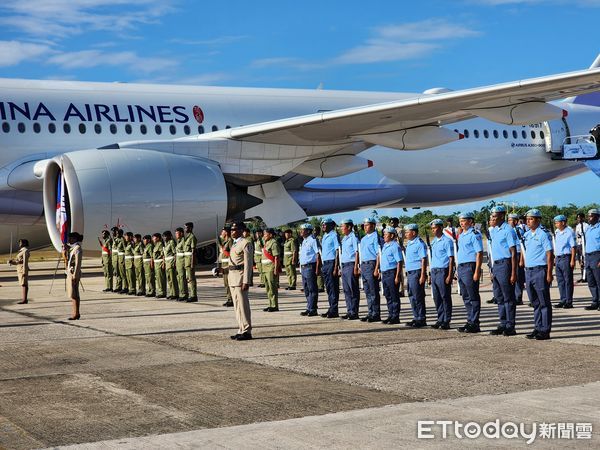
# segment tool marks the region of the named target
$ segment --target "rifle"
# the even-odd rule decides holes
[[[580,225],[581,225],[582,248],[581,250],[583,267],[582,274],[582,279],[583,281],[587,281],[587,274],[585,257],[586,251],[586,241],[584,223],[583,221]]]
[[[454,226],[451,227],[453,241],[454,253],[454,257],[453,268],[456,274],[456,265],[458,249],[458,237],[456,233],[456,230]],[[460,296],[461,294],[460,284],[457,280],[457,292]]]
[[[426,243],[428,250],[428,263],[429,270],[427,274],[428,279],[429,281],[429,285],[431,289],[431,295],[433,298],[433,289],[431,277],[431,271],[430,266],[431,268],[432,249],[429,236],[429,232],[427,230],[425,234],[426,239]]]
[[[402,229],[401,233],[398,234],[398,241],[403,259],[403,264],[405,270],[406,265],[406,253],[404,243],[404,229]],[[401,270],[400,291],[400,297],[404,297],[405,288],[405,284],[404,283],[405,278],[404,269],[402,272]]]
[[[482,230],[485,236],[486,236],[487,248],[487,260],[488,258],[487,264],[490,270],[490,274],[493,278],[492,268],[493,270],[493,263],[492,244],[492,240],[488,227],[489,220],[486,217],[486,221],[482,226]]]

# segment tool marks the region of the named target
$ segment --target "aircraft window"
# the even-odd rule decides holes
[[[516,139],[517,139],[518,135],[517,131],[515,130],[513,130],[512,133],[513,138]]]
[[[158,136],[159,135],[162,133],[162,129],[160,125],[156,125],[155,128],[155,132]]]
[[[64,132],[68,134],[69,132],[70,134],[71,128],[71,127],[69,123],[64,123],[63,128]]]
[[[507,130],[503,130],[503,137],[506,139],[508,139],[508,132]]]
[[[52,134],[56,132],[56,125],[53,123],[49,123],[48,127],[48,131]]]
[[[464,138],[469,138],[469,132],[466,128],[463,133],[463,135],[466,137]]]
[[[41,131],[41,127],[39,123],[35,122],[33,125],[33,129],[35,133],[40,133]]]
[[[531,134],[532,139],[535,139],[536,138],[536,134],[534,130],[533,131],[532,129]]]
[[[479,138],[479,130],[474,130],[474,132],[473,133],[475,138]]]
[[[9,133],[10,131],[10,124],[7,122],[3,122],[2,127],[3,132],[5,133]]]
[[[130,124],[126,124],[125,126],[125,130],[126,134],[132,134],[132,126]]]
[[[100,134],[102,132],[102,128],[100,124],[96,123],[94,126],[94,129],[96,134]]]
[[[231,129],[231,126],[228,125],[224,128],[228,129]],[[456,129],[455,131],[457,131]]]
[[[141,124],[140,127],[140,133],[144,135],[147,133],[147,126],[145,124]]]
[[[483,132],[484,138],[487,138],[485,139],[489,138],[489,134],[488,130],[484,130]]]
[[[542,131],[540,131],[540,138],[543,139],[545,138],[544,132]]]
[[[199,125],[198,128],[198,132],[199,134],[203,134],[205,131],[203,126],[201,125]]]
[[[109,128],[111,133],[114,134],[118,133],[117,132],[117,126],[115,124],[111,124]]]
[[[527,135],[525,130],[522,130],[522,138],[525,139],[527,138]]]
[[[19,122],[17,126],[19,133],[24,133],[25,131],[25,124],[21,122]]]
[[[175,135],[177,131],[175,125],[170,125],[169,130],[171,134],[171,135]]]
[[[218,126],[214,125],[213,124],[212,129],[213,132],[218,131]]]
[[[79,131],[81,134],[85,134],[86,132],[86,128],[85,124],[81,123],[80,125],[79,123]]]
[[[497,138],[499,137],[499,134],[497,130],[493,130],[493,134],[494,138],[498,139]]]
[[[191,130],[189,126],[187,125],[185,125],[183,129],[185,134],[188,135],[191,133]]]

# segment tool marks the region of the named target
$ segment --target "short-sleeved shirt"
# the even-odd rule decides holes
[[[583,236],[585,232],[589,228],[589,224],[585,222],[580,223],[576,224],[575,228],[576,238],[576,245],[581,246],[583,242]]]
[[[590,253],[600,251],[600,221],[594,225],[590,225],[585,232],[585,249],[586,253]]]
[[[516,233],[512,227],[505,222],[503,222],[500,226],[492,227],[490,230],[490,234],[492,241],[492,252],[494,260],[499,260],[512,257],[511,256],[510,248],[517,246],[516,237]]]
[[[539,228],[534,231],[530,230],[524,234],[525,246],[525,267],[532,267],[547,265],[547,260],[546,251],[552,251],[552,244],[550,236],[545,231]]]
[[[321,257],[323,261],[327,261],[334,260],[336,257],[338,248],[340,247],[339,240],[338,236],[335,230],[331,230],[323,235],[321,242]]]
[[[477,253],[482,252],[483,250],[482,238],[481,234],[472,227],[467,230],[462,232],[458,237],[457,264],[469,263],[476,262]]]
[[[280,251],[279,244],[277,240],[273,238],[265,242],[262,250],[261,261],[262,265],[261,270],[262,272],[266,273],[273,269],[273,265],[275,261],[275,257],[280,257],[281,252]],[[272,261],[266,254],[269,254],[273,257]]]
[[[571,255],[571,249],[576,246],[575,234],[572,228],[566,226],[562,231],[556,228],[555,235],[555,256],[566,255]]]
[[[294,254],[298,254],[298,247],[295,238],[291,237],[285,241],[283,246],[284,254],[284,265],[288,266],[292,264],[294,259]]]
[[[380,271],[383,272],[389,270],[396,269],[398,262],[404,261],[403,259],[400,247],[397,241],[395,240],[390,242],[384,243],[381,251],[380,262]]]
[[[299,258],[300,264],[303,265],[315,263],[317,262],[317,257],[319,252],[319,248],[317,240],[311,235],[310,235],[303,239],[300,247]]]
[[[374,231],[373,231],[362,238],[359,244],[360,250],[360,262],[375,261],[379,253],[380,249],[379,235]]]
[[[341,263],[354,263],[359,246],[359,242],[357,236],[352,232],[342,238],[341,247]]]
[[[440,238],[436,237],[432,240],[431,245],[432,252],[431,259],[431,268],[448,268],[449,264],[449,260],[451,256],[454,256],[454,246],[453,241],[449,237],[444,234]]]
[[[406,261],[405,262],[406,267],[406,271],[411,271],[421,269],[422,259],[427,257],[427,249],[426,245],[421,238],[417,237],[415,239],[409,240],[407,242],[405,250]]]

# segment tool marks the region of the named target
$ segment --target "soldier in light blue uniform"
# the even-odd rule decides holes
[[[328,296],[329,308],[327,312],[321,315],[323,318],[335,318],[339,317],[338,309],[339,297],[339,280],[338,276],[339,262],[338,250],[340,245],[338,235],[335,229],[335,222],[330,218],[325,218],[322,222],[322,229],[323,233],[321,241],[321,249],[322,271],[325,287]]]
[[[508,224],[515,230],[517,259],[519,262],[521,251],[521,244],[520,240],[523,236],[526,230],[519,223],[520,218],[519,214],[512,213],[508,215]],[[517,269],[517,280],[515,284],[516,305],[523,305],[523,294],[525,291],[525,269],[519,265]],[[521,238],[518,238],[520,234]]]
[[[466,309],[467,321],[465,325],[458,328],[458,332],[471,333],[476,333],[480,332],[480,317],[481,301],[479,291],[479,287],[483,254],[482,235],[473,227],[474,221],[474,215],[471,213],[464,213],[459,216],[460,226],[462,231],[458,236],[457,269],[458,280],[461,294]]]
[[[399,243],[397,242],[396,229],[389,226],[383,230],[384,234],[384,243],[377,261],[375,272],[376,276],[380,275],[383,288],[384,295],[387,301],[388,313],[388,318],[382,321],[385,324],[399,324],[400,303],[399,290],[402,271],[403,259]]]
[[[534,320],[535,328],[532,333],[525,336],[529,339],[544,340],[549,340],[552,322],[552,308],[550,294],[550,287],[553,277],[553,254],[551,238],[540,226],[542,214],[538,209],[532,209],[527,212],[526,216],[529,229],[525,234],[525,253],[521,255],[521,262],[526,268],[526,286],[529,298],[534,307]]]
[[[341,226],[343,236],[341,244],[341,263],[342,283],[345,299],[347,313],[341,318],[351,320],[357,320],[358,318],[360,292],[358,279],[359,273],[359,260],[358,255],[359,241],[353,230],[353,221],[350,219],[342,219]]]
[[[592,304],[584,308],[587,310],[600,309],[600,221],[600,211],[595,208],[588,210],[588,220],[589,226],[585,231],[585,264],[586,276],[589,288],[592,295]]]
[[[495,206],[492,211],[495,226],[490,229],[490,234],[492,241],[492,253],[494,261],[492,270],[493,278],[493,288],[494,296],[497,301],[500,325],[495,329],[489,333],[495,335],[513,336],[516,335],[515,325],[516,313],[516,307],[515,290],[514,285],[517,279],[517,268],[515,231],[504,221],[507,209],[503,206]]]
[[[365,234],[361,240],[359,245],[360,251],[360,271],[362,276],[365,295],[367,299],[368,311],[368,315],[360,319],[364,322],[377,322],[381,320],[380,315],[380,291],[379,280],[374,274],[377,260],[380,250],[380,238],[375,229],[376,220],[371,217],[363,219]]]
[[[405,261],[407,277],[408,291],[409,296],[413,313],[413,320],[404,324],[408,327],[421,328],[427,326],[426,319],[425,296],[425,285],[427,269],[427,249],[426,245],[418,235],[418,225],[414,224],[409,224],[404,227],[407,240],[405,251]]]
[[[432,233],[434,238],[431,242],[431,257],[430,266],[432,290],[433,297],[437,313],[437,321],[431,327],[437,329],[439,328],[445,330],[450,329],[450,324],[452,313],[451,285],[453,280],[454,254],[454,245],[452,240],[443,231],[444,222],[440,219],[434,219],[430,224]]]
[[[560,295],[560,301],[553,307],[569,309],[573,307],[574,276],[573,275],[576,259],[576,245],[575,232],[566,224],[567,218],[562,214],[554,217],[555,227],[556,227],[554,244],[556,276]]]
[[[303,316],[317,316],[318,290],[316,277],[320,269],[320,258],[319,253],[320,249],[316,240],[312,235],[313,228],[311,224],[306,223],[301,226],[301,234],[303,238],[299,253],[299,259],[301,270],[302,279],[304,291],[307,301],[307,309],[299,314]]]

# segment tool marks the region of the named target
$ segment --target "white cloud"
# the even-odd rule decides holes
[[[383,38],[388,39],[393,41],[408,42],[434,41],[448,39],[454,39],[478,36],[479,32],[458,24],[452,23],[442,19],[429,19],[423,21],[394,25],[384,26],[376,29],[376,34]]]
[[[380,39],[368,40],[366,44],[353,48],[336,58],[332,61],[337,64],[363,64],[395,61],[418,58],[426,55],[441,46],[435,44],[418,42],[406,43],[402,43]]]
[[[171,68],[177,65],[176,61],[168,58],[152,57],[142,57],[131,51],[113,52],[105,52],[98,50],[83,50],[85,51],[67,52],[63,52],[50,57],[47,61],[50,64],[59,66],[64,69],[70,70],[72,69],[89,68],[103,66],[119,66],[124,68],[133,72],[147,73],[158,72]]]
[[[4,67],[17,65],[25,61],[42,57],[53,50],[48,45],[33,43],[29,43],[17,41],[0,41],[0,67]]]

